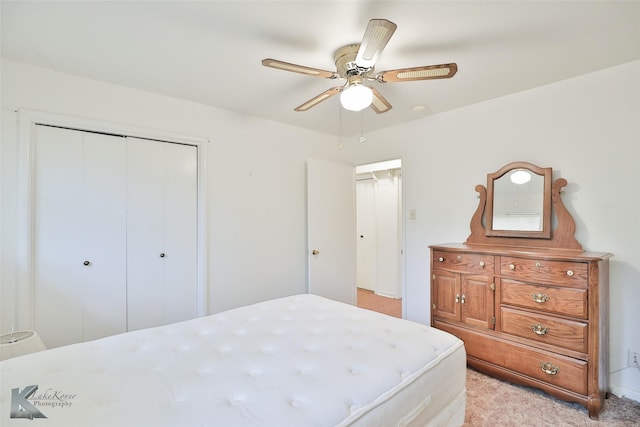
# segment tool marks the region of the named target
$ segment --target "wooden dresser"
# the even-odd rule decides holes
[[[466,243],[431,245],[431,325],[459,336],[465,343],[469,366],[500,378],[541,389],[561,399],[586,405],[591,418],[597,419],[607,393],[608,355],[608,282],[610,253],[584,252],[573,238],[574,220],[561,212],[559,228],[551,239],[511,238],[507,236],[488,236],[477,211],[471,225],[472,233]],[[559,191],[553,205],[557,212],[562,210]],[[481,193],[479,210],[484,210],[485,195],[481,188],[475,187]],[[567,182],[562,180],[556,191]],[[562,227],[572,232],[569,237]]]

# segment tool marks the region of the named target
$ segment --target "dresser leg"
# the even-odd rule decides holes
[[[598,420],[600,411],[601,411],[602,406],[602,402],[600,399],[596,398],[589,398],[587,405],[587,407],[589,414],[590,419],[597,420]]]

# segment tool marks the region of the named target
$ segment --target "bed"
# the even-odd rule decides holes
[[[392,317],[313,295],[305,294],[271,300],[192,320],[53,349],[0,362],[1,426],[26,426],[25,418],[33,418],[32,426],[151,426],[155,427],[238,426],[458,426],[463,424],[465,409],[466,355],[462,341],[447,333],[421,324]]]

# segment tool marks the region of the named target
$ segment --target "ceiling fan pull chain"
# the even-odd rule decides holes
[[[366,141],[366,137],[364,135],[364,110],[361,110],[361,135],[359,139],[359,143],[363,145]]]
[[[343,139],[343,125],[342,114],[343,114],[341,105],[338,102],[339,122],[339,140],[338,149],[342,149],[344,148]]]

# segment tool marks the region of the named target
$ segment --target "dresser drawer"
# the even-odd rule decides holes
[[[587,362],[562,356],[554,353],[515,346],[502,342],[494,342],[491,350],[476,357],[548,383],[582,394],[586,394],[587,388]]]
[[[434,268],[438,268],[465,273],[481,273],[494,275],[495,257],[491,255],[468,253],[461,253],[433,250],[433,264]]]
[[[505,307],[501,308],[501,330],[506,333],[548,344],[583,353],[587,353],[587,337],[588,329],[586,323],[556,318],[555,317],[525,312]]]
[[[500,275],[517,278],[517,280],[538,283],[552,284],[570,287],[586,288],[588,283],[588,269],[586,263],[576,262],[554,261],[539,259],[532,259],[502,256],[500,260]]]
[[[556,313],[579,318],[587,319],[588,315],[587,302],[587,289],[563,288],[529,284],[503,278],[500,281],[500,304],[513,305],[537,310],[552,313]]]
[[[507,369],[583,395],[587,393],[587,362],[558,354],[537,349],[495,337],[483,336],[472,330],[440,322],[435,322],[435,326],[456,336],[464,342],[467,355]]]

